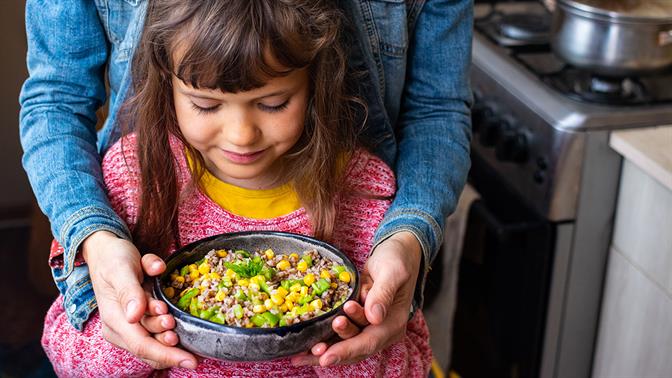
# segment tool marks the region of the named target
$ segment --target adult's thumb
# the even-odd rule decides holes
[[[136,273],[129,267],[117,267],[119,268],[112,282],[113,289],[116,293],[116,298],[110,298],[111,300],[116,301],[125,315],[128,322],[133,323],[139,322],[145,312],[146,306],[146,296],[141,281]]]
[[[366,297],[365,304],[365,314],[368,321],[372,324],[377,325],[382,323],[387,315],[389,307],[392,305],[400,285],[392,274],[384,271],[374,279],[373,284]]]

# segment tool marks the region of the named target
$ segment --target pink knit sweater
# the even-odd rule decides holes
[[[128,352],[117,348],[103,339],[98,312],[93,314],[81,333],[76,330],[68,323],[62,300],[59,296],[46,315],[42,344],[58,375],[66,377],[118,377],[162,375],[181,377],[185,376],[290,377],[427,377],[431,360],[428,331],[422,313],[418,312],[408,324],[405,337],[400,341],[356,364],[325,368],[315,367],[294,367],[287,358],[266,362],[231,362],[208,359],[200,360],[196,371],[174,368],[159,373]],[[395,180],[392,172],[381,160],[364,151],[357,151],[351,160],[346,171],[346,184],[356,192],[370,195],[343,195],[339,198],[338,219],[333,239],[335,244],[353,260],[359,269],[363,267],[372,246],[373,235],[391,201],[373,198],[391,197],[395,190]],[[247,230],[275,230],[312,235],[309,219],[303,208],[286,215],[271,219],[249,219],[230,213],[218,206],[199,190],[187,196],[180,207],[179,226],[181,241],[186,244],[215,234]],[[139,198],[139,173],[135,150],[135,137],[131,135],[114,145],[104,157],[103,171],[112,207],[132,226],[137,218]],[[178,175],[182,189],[189,178],[182,147],[176,140],[171,144],[179,166]]]

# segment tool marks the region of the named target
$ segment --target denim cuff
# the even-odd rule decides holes
[[[58,269],[53,271],[54,279],[58,282],[66,279],[73,271],[76,254],[82,242],[93,233],[97,231],[108,231],[123,239],[131,240],[130,231],[126,225],[115,212],[108,208],[90,206],[81,209],[72,214],[61,228],[61,232],[58,238],[64,249],[63,264],[63,269]]]
[[[415,288],[412,310],[410,315],[411,317],[416,309],[422,308],[424,300],[424,288],[427,274],[429,271],[431,262],[435,256],[440,245],[442,236],[441,228],[438,224],[429,214],[413,209],[397,209],[387,214],[374,236],[374,246],[372,250],[385,240],[394,234],[403,231],[407,231],[413,234],[417,239],[421,245],[422,257]]]

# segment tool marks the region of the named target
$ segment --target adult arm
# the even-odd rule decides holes
[[[147,299],[141,285],[142,267],[137,249],[129,242],[130,234],[125,224],[111,208],[104,189],[100,165],[101,161],[96,144],[96,111],[105,100],[104,74],[109,52],[108,42],[93,1],[65,1],[28,0],[26,4],[26,27],[28,46],[27,62],[29,75],[21,91],[20,136],[24,151],[23,164],[40,206],[50,220],[53,233],[65,251],[52,265],[55,280],[62,294],[69,319],[73,326],[81,330],[90,313],[104,300],[108,304],[99,308],[106,327],[122,336],[111,341],[150,361],[175,365],[185,359],[195,362],[192,356],[175,348],[155,344],[148,348],[150,340],[135,326],[146,311]],[[76,267],[77,250],[83,249],[89,265]],[[111,254],[120,261],[113,272],[104,269]],[[120,242],[106,244],[113,238]],[[157,273],[151,267],[147,273]],[[128,308],[129,303],[137,304]],[[93,296],[94,290],[98,301]]]
[[[411,303],[420,308],[426,275],[441,243],[444,220],[454,209],[465,182],[470,163],[469,157],[470,125],[469,109],[471,96],[468,79],[471,51],[472,3],[468,0],[427,1],[420,13],[410,42],[406,83],[402,99],[400,116],[396,130],[399,143],[396,165],[398,192],[392,205],[376,233],[373,253],[366,265],[365,274],[371,285],[364,298],[364,308],[352,302],[345,308],[350,320],[340,317],[334,320],[334,328],[344,340],[327,348],[326,344],[317,344],[312,351],[314,356],[303,356],[293,361],[299,364],[315,363],[315,356],[319,356],[319,363],[324,366],[334,363],[352,363],[380,350],[397,340],[404,331]]]

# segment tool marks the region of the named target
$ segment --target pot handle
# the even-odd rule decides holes
[[[672,44],[672,30],[668,31],[665,31],[659,32],[658,38],[658,42],[659,46],[665,46],[671,44]]]

